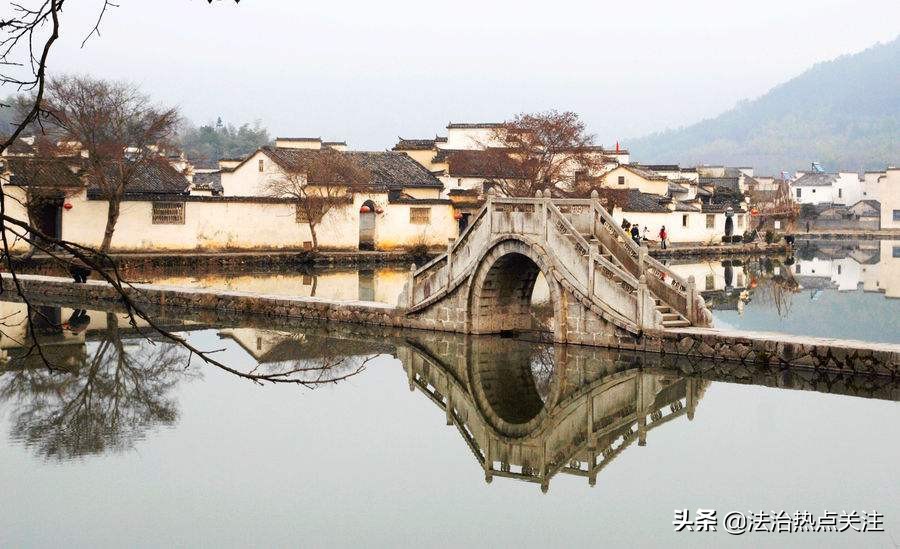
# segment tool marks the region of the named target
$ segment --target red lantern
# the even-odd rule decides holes
[[[70,210],[74,207],[73,206],[71,203],[67,202],[65,204],[64,202],[63,208],[66,210]]]
[[[369,213],[371,210],[370,206],[364,205],[360,207],[360,213]]]
[[[461,212],[455,212],[453,218],[458,221],[462,219],[463,215]]]
[[[752,208],[750,212],[751,214],[751,216],[756,216],[759,214],[759,210],[756,208]]]

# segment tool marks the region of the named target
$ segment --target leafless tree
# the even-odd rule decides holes
[[[115,262],[107,253],[45,234],[32,223],[8,214],[6,193],[0,192],[0,260],[10,276],[0,286],[0,298],[21,300],[30,306],[32,300],[26,293],[18,276],[18,265],[12,254],[12,243],[22,239],[60,264],[69,265],[74,258],[97,272],[120,296],[120,304],[133,328],[146,337],[158,335],[187,351],[187,360],[196,355],[204,362],[256,383],[266,382],[300,384],[307,381],[291,376],[271,376],[264,373],[246,372],[227,366],[212,356],[216,351],[200,350],[181,335],[163,328],[132,296],[133,287],[124,280]],[[11,3],[11,16],[0,19],[0,86],[13,86],[18,93],[29,93],[31,100],[8,136],[0,142],[0,155],[16,142],[26,129],[47,119],[48,112],[44,110],[48,80],[47,69],[50,52],[59,38],[63,5],[69,5],[70,0],[32,0],[28,2]],[[35,356],[51,371],[58,371],[52,356],[48,356],[35,333],[35,316],[29,314],[22,320],[28,327],[29,340],[23,343],[24,353],[17,358],[24,359]],[[100,33],[101,22],[108,9],[116,5],[106,0],[101,5],[97,20],[85,40]],[[3,319],[0,328],[8,325],[8,319]]]
[[[45,113],[44,124],[58,127],[64,141],[76,143],[87,155],[85,162],[86,175],[90,185],[96,187],[108,203],[107,220],[100,251],[108,253],[118,219],[122,200],[136,178],[154,164],[161,162],[160,151],[171,145],[179,119],[177,108],[158,108],[132,84],[106,81],[86,76],[65,76],[49,80],[43,107]]]
[[[297,222],[309,224],[313,249],[318,250],[317,228],[329,212],[347,206],[352,200],[349,189],[362,187],[371,181],[372,174],[353,161],[350,156],[330,148],[320,150],[306,151],[295,158],[289,167],[266,182],[265,191],[268,196],[292,199],[295,203]]]
[[[581,180],[597,173],[603,164],[603,158],[599,148],[594,143],[594,136],[589,134],[576,113],[551,111],[540,113],[520,114],[496,128],[492,133],[492,138],[484,152],[490,164],[505,165],[503,171],[509,177],[493,177],[491,183],[505,196],[533,197],[538,190],[554,190],[573,191]]]

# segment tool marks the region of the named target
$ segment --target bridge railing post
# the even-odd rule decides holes
[[[408,287],[407,298],[407,308],[412,308],[415,303],[415,277],[416,267],[415,263],[411,263],[409,271],[407,289]]]
[[[592,242],[589,247],[588,262],[588,292],[590,297],[593,297],[594,293],[595,283],[596,260],[599,255],[599,247],[597,243]]]
[[[643,275],[645,271],[646,265],[646,260],[648,253],[648,247],[646,245],[639,247],[638,260],[638,271],[639,275]]]
[[[696,281],[694,275],[690,275],[687,280],[686,296],[687,300],[686,315],[691,324],[696,324],[695,306],[696,294]]]
[[[645,306],[648,295],[648,291],[646,277],[643,273],[640,274],[638,285],[636,312],[638,329],[642,331],[645,327]]]
[[[449,290],[451,284],[452,276],[452,257],[453,241],[448,242],[446,257],[446,288]]]
[[[543,236],[543,240],[546,242],[548,238],[548,228],[547,226],[549,213],[548,210],[548,205],[549,199],[542,198],[539,190],[537,193],[538,198],[541,198],[539,206],[541,210],[541,218],[540,216],[541,223],[540,232]]]

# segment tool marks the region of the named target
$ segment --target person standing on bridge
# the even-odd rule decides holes
[[[668,237],[665,226],[662,226],[659,235],[662,250],[667,248],[667,237]]]
[[[630,232],[632,239],[639,248],[641,246],[640,231],[638,224],[633,224]]]

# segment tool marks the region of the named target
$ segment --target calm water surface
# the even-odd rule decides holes
[[[900,457],[898,386],[891,381],[667,362],[655,357],[585,348],[541,346],[516,340],[415,332],[385,333],[362,327],[315,328],[217,319],[167,319],[166,324],[203,349],[224,349],[216,356],[236,369],[277,372],[304,367],[309,386],[257,386],[214,367],[202,365],[168,343],[141,339],[120,315],[46,307],[30,312],[51,359],[69,372],[51,373],[33,358],[22,358],[21,334],[11,330],[1,342],[8,360],[0,381],[0,547],[65,545],[83,547],[160,546],[647,546],[894,546],[900,535],[896,466]],[[879,511],[887,533],[747,534],[673,532],[673,509],[732,511]],[[5,315],[26,315],[23,305],[3,303]],[[758,300],[744,305],[744,319]]]

